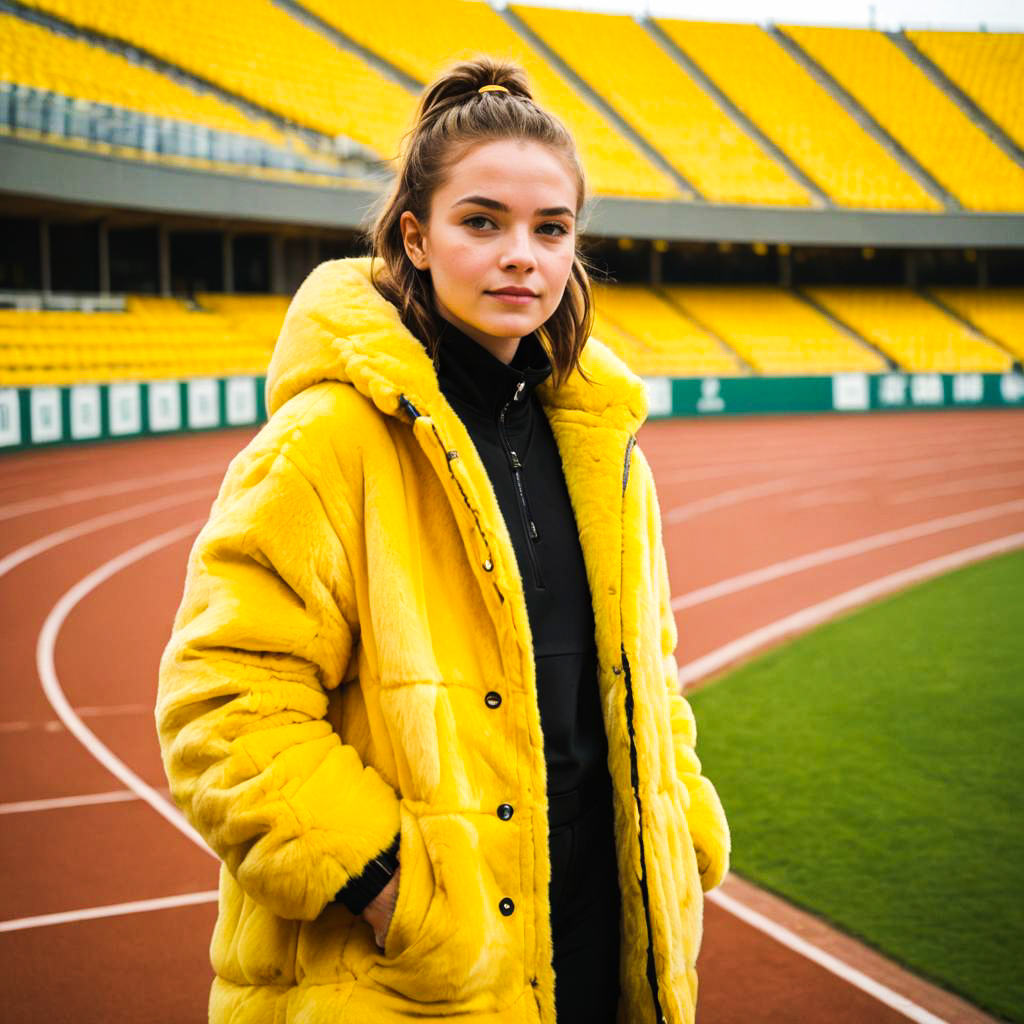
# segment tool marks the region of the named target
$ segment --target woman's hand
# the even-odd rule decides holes
[[[383,950],[386,938],[394,912],[397,898],[400,869],[400,865],[395,873],[374,900],[364,908],[361,916],[373,929],[376,943],[379,948]]]

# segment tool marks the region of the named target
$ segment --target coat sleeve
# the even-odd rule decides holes
[[[327,693],[345,677],[358,628],[354,587],[344,548],[315,489],[285,453],[277,450],[237,458],[190,555],[183,599],[161,662],[156,716],[163,760],[175,801],[248,895],[283,918],[312,919],[380,852],[389,848],[399,828],[399,802],[393,787],[341,740],[327,720]]]
[[[691,706],[681,693],[675,652],[678,640],[675,616],[671,606],[671,594],[661,527],[661,519],[652,478],[647,469],[651,496],[649,504],[649,539],[653,562],[652,570],[659,598],[660,636],[664,678],[668,694],[676,769],[689,794],[688,824],[696,855],[703,890],[708,891],[721,883],[728,871],[731,845],[728,823],[719,796],[711,781],[702,774],[701,764],[696,753],[696,723]]]

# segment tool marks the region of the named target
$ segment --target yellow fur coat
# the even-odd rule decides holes
[[[184,595],[161,666],[157,721],[166,770],[176,802],[222,860],[219,916],[212,942],[211,1021],[380,1024],[457,1016],[474,1024],[554,1023],[545,766],[527,611],[512,544],[482,463],[462,423],[441,395],[431,360],[370,282],[367,258],[322,263],[304,282],[289,308],[267,377],[269,422],[233,462],[190,556]],[[609,746],[623,910],[620,1022],[654,1024],[656,1000],[668,1024],[693,1022],[703,899],[728,869],[729,832],[715,789],[700,773],[692,712],[677,691],[674,624],[652,475],[633,438],[647,411],[644,386],[608,349],[591,339],[582,358],[590,385],[577,374],[555,391],[548,382],[538,391],[560,451],[593,597],[601,695]],[[396,911],[382,953],[367,925],[331,898],[401,831],[401,873]],[[495,812],[506,802],[515,809],[507,821]]]

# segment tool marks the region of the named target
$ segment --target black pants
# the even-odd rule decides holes
[[[599,785],[549,797],[552,927],[553,933],[556,1012],[558,1024],[614,1024],[619,992],[619,923],[620,901],[616,864],[610,784],[603,779]]]

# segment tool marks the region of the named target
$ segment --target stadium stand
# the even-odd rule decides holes
[[[512,10],[651,145],[709,201],[805,206],[812,204],[808,192],[713,100],[633,17],[515,5]]]
[[[130,149],[141,149],[149,155],[204,156],[219,162],[308,170],[318,174],[336,172],[330,163],[317,159],[300,137],[284,133],[268,120],[256,119],[210,92],[194,92],[159,72],[82,39],[76,39],[0,11],[0,129],[28,130],[69,141],[106,141]],[[107,139],[96,121],[107,122]]]
[[[195,299],[200,307],[220,315],[230,322],[235,330],[264,344],[268,353],[273,349],[290,301],[289,295],[232,295],[209,293],[198,293]]]
[[[356,55],[338,47],[269,0],[222,0],[212,5],[199,0],[164,0],[159,4],[126,5],[113,0],[28,0],[29,6],[47,12],[67,22],[100,33],[146,51],[288,120],[332,138],[340,135],[359,142],[382,160],[394,157],[400,135],[411,119],[415,102],[413,94]]]
[[[1024,290],[1017,288],[968,288],[938,287],[930,290],[938,300],[968,321],[986,335],[1000,344],[1020,361],[1024,363]]]
[[[779,27],[821,66],[936,180],[940,182],[966,209],[994,211],[1024,210],[1024,170],[996,145],[977,125],[882,33],[877,30],[799,26]]]
[[[108,103],[143,112],[204,125],[218,130],[246,135],[277,145],[286,143],[283,134],[270,124],[247,117],[243,112],[211,94],[202,95],[191,92],[165,76],[87,42],[68,37],[0,11],[0,81],[52,91],[68,98]]]
[[[744,372],[734,355],[719,342],[649,287],[631,285],[595,286],[595,300],[605,322],[612,324],[618,333],[632,336],[639,343],[625,357],[642,374],[678,376],[733,375]]]
[[[219,315],[189,311],[181,300],[149,297],[127,297],[124,312],[75,312],[0,310],[0,386],[66,385],[107,381],[194,377],[265,372],[271,349],[265,339],[238,331],[228,319]]]
[[[786,290],[769,286],[746,287],[670,285],[663,290],[671,302],[711,330],[734,350],[754,372],[769,375],[811,375],[850,371],[878,372],[887,369],[885,360],[867,346],[851,338],[817,310]]]
[[[993,343],[967,328],[924,297],[906,288],[828,286],[804,289],[808,295],[841,321],[885,353],[904,370],[953,373],[962,372],[1005,372],[1013,366],[1011,357]]]
[[[779,147],[840,206],[892,210],[939,211],[942,207],[902,167],[896,158],[867,133],[768,33],[758,26],[659,19],[655,21],[674,44],[693,60],[758,128]]]
[[[1024,104],[1022,97],[1024,78],[1024,33],[994,33],[908,30],[903,34],[1019,146],[1024,146]]]
[[[599,111],[493,8],[478,0],[434,0],[428,5],[411,0],[390,0],[385,23],[380,8],[370,4],[338,4],[330,0],[305,0],[304,6],[339,31],[419,81],[429,82],[445,67],[461,59],[482,53],[514,59],[526,69],[537,101],[561,116],[577,139],[592,191],[597,194],[651,198],[683,198],[678,184],[650,160]]]

